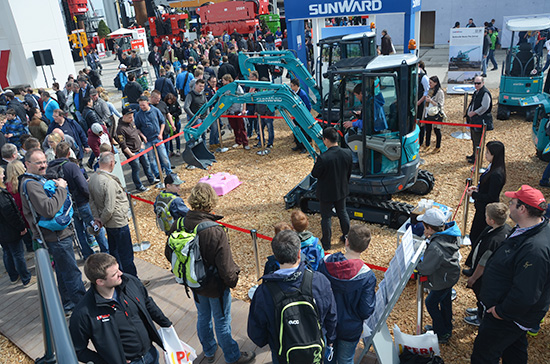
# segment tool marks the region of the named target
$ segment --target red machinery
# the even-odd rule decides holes
[[[179,14],[163,14],[159,16],[153,16],[148,18],[150,30],[150,34],[154,42],[158,46],[160,46],[165,36],[169,36],[171,43],[174,38],[177,41],[182,41],[184,36],[186,19],[188,18],[188,14],[183,13]]]
[[[252,1],[231,1],[206,5],[196,9],[197,14],[200,16],[201,29],[201,33],[205,35],[211,32],[215,36],[221,36],[226,30],[230,35],[236,29],[238,33],[245,34],[253,33],[256,27],[259,24],[258,15],[269,14],[268,6],[269,0],[254,0]]]

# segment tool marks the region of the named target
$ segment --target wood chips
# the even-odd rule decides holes
[[[226,217],[221,221],[247,229],[257,229],[259,233],[273,237],[273,225],[281,221],[290,222],[290,211],[285,209],[283,197],[309,173],[313,166],[313,160],[306,154],[292,153],[293,137],[283,120],[275,120],[275,144],[270,154],[263,156],[256,155],[257,149],[245,150],[241,147],[222,154],[216,154],[217,162],[207,171],[198,169],[188,170],[181,166],[175,169],[185,182],[182,193],[184,200],[200,178],[219,172],[227,172],[236,175],[244,183],[228,194],[221,197],[215,212]],[[422,198],[432,199],[456,209],[464,190],[466,178],[471,176],[471,165],[466,162],[465,156],[471,154],[472,148],[471,140],[453,139],[449,133],[463,129],[444,125],[441,153],[420,155],[426,163],[421,167],[433,173],[436,180],[434,190],[426,196],[418,196],[402,193],[393,198],[415,205]],[[497,90],[492,92],[495,130],[488,132],[487,140],[500,140],[506,145],[507,182],[504,190],[516,190],[522,184],[537,185],[546,164],[535,157],[535,149],[531,140],[531,123],[525,122],[523,116],[514,116],[508,121],[496,121],[496,106],[499,94]],[[469,307],[475,307],[475,297],[472,291],[465,288],[467,280],[463,276],[455,287],[459,297],[453,302],[454,320],[453,337],[448,344],[441,347],[442,358],[448,363],[468,363],[477,329],[463,322],[464,310]],[[134,204],[142,239],[152,243],[151,248],[143,252],[135,253],[137,257],[167,269],[169,265],[163,255],[166,236],[156,227],[153,206],[135,200]],[[239,283],[232,293],[234,297],[248,301],[247,292],[256,283],[257,277],[250,234],[229,230],[230,241],[235,260],[241,268]],[[368,251],[362,255],[364,261],[380,266],[387,267],[393,255],[396,244],[396,231],[384,226],[369,224],[372,234],[372,241]],[[387,322],[390,329],[397,323],[403,332],[413,334],[416,323],[416,284],[411,281],[405,289]],[[530,363],[546,363],[549,345],[547,324],[543,324],[538,337],[529,339],[529,349]],[[447,96],[445,107],[449,122],[462,123],[463,96]],[[271,254],[270,244],[267,240],[258,239],[261,274],[267,256]],[[343,246],[337,240],[341,233],[337,218],[333,220],[333,248],[330,252],[343,251]],[[316,236],[321,237],[320,215],[309,215],[309,229]],[[153,190],[138,195],[153,202],[159,191]],[[226,133],[224,146],[233,145],[232,133]],[[460,207],[455,219],[461,228],[463,211]],[[461,247],[461,255],[466,258],[470,247]],[[6,339],[0,342],[1,352],[6,352]],[[469,223],[473,219],[474,207],[470,204]],[[423,324],[432,323],[426,310]],[[382,280],[383,274],[375,270],[378,282]],[[16,362],[2,358],[0,353],[0,362]],[[432,145],[435,145],[435,136],[432,132]],[[542,192],[549,198],[549,189]],[[256,144],[256,140],[250,140],[251,146]],[[502,193],[502,201],[507,200]]]

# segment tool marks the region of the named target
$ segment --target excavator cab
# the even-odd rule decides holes
[[[352,151],[354,164],[350,186],[352,192],[382,196],[387,196],[409,189],[418,194],[426,194],[433,187],[433,183],[422,178],[417,179],[419,162],[418,155],[419,148],[418,139],[419,129],[416,124],[415,110],[417,87],[417,57],[410,53],[380,57],[365,57],[345,59],[334,64],[328,72],[330,90],[328,97],[330,106],[339,104],[337,124],[342,136],[341,141],[342,147],[347,147]]]

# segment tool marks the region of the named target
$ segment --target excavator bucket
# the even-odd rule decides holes
[[[216,160],[214,155],[210,152],[206,146],[204,139],[200,138],[199,140],[194,140],[192,139],[188,141],[182,155],[183,160],[189,165],[194,166],[198,168],[207,169],[207,167],[212,165]]]

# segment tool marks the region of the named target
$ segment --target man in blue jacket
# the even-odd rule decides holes
[[[272,354],[273,363],[278,364],[277,354],[279,347],[278,331],[279,325],[276,321],[275,305],[271,293],[265,282],[277,282],[280,288],[285,292],[291,291],[301,286],[306,268],[305,263],[301,263],[300,248],[300,238],[296,232],[289,230],[283,230],[276,235],[271,244],[275,257],[280,264],[280,269],[274,272],[263,276],[263,282],[256,291],[251,303],[248,320],[248,336],[259,348],[269,344]],[[337,311],[329,280],[324,275],[313,271],[312,292],[316,304],[319,319],[326,342],[330,347],[336,338]]]
[[[83,157],[85,152],[87,153],[91,151],[88,145],[88,140],[86,134],[80,125],[74,120],[67,118],[67,113],[60,109],[53,110],[53,116],[54,122],[49,125],[47,132],[49,135],[54,129],[58,128],[62,130],[64,134],[72,137],[79,149],[75,151],[77,159],[81,160]]]
[[[345,242],[345,254],[339,252],[325,257],[319,268],[319,272],[325,275],[330,281],[336,302],[338,319],[337,336],[334,352],[334,356],[339,364],[353,364],[356,347],[363,330],[363,321],[370,317],[374,311],[375,305],[375,298],[376,278],[374,274],[361,258],[361,253],[367,249],[370,243],[371,237],[370,231],[366,225],[353,225],[350,230]]]
[[[542,193],[538,190],[523,184],[518,191],[508,191],[504,194],[509,197],[510,217],[517,225],[491,256],[488,261],[483,274],[483,283],[480,294],[481,302],[486,309],[475,341],[470,363],[498,363],[502,357],[503,363],[526,364],[528,344],[526,334],[531,329],[536,329],[548,311],[550,300],[550,229],[547,219],[543,216],[548,205]]]

